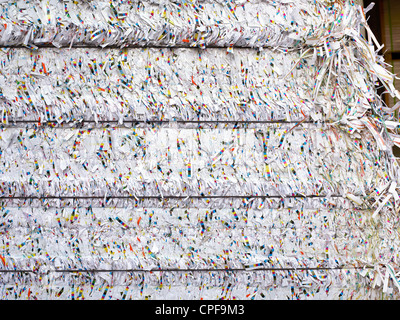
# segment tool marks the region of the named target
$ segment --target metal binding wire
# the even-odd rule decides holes
[[[0,200],[27,199],[36,199],[40,200],[47,199],[182,199],[180,200],[189,199],[218,199],[222,198],[239,199],[260,199],[273,198],[277,199],[292,198],[344,198],[343,195],[332,195],[287,195],[283,196],[279,195],[142,195],[138,196],[134,195],[128,195],[124,196],[120,195],[114,195],[106,196],[108,195],[81,196],[63,195],[55,196],[57,195],[39,196],[0,196]]]
[[[181,272],[185,273],[190,272],[240,272],[273,271],[315,271],[319,270],[324,271],[332,270],[373,269],[373,266],[339,266],[335,267],[266,267],[262,267],[234,268],[221,268],[185,269],[176,268],[158,269],[58,269],[48,270],[47,273],[53,272],[60,273],[80,273],[84,272],[91,273],[102,273],[125,272],[142,272],[146,273],[159,272]],[[35,273],[40,272],[37,270],[25,270],[21,269],[9,270],[1,269],[0,273]]]

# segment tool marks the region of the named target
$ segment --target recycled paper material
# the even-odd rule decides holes
[[[368,26],[368,10],[353,1],[288,1],[73,1],[38,0],[32,1],[0,1],[0,299],[399,299],[399,165],[391,149],[400,146],[398,104],[388,108],[377,92],[378,82],[390,96],[399,99],[400,94],[394,87],[395,76],[381,54],[385,51]]]

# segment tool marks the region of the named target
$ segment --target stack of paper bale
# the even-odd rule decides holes
[[[400,298],[399,167],[392,153],[392,144],[400,145],[394,108],[388,108],[377,93],[378,84],[393,96],[400,97],[393,85],[394,76],[387,71],[376,40],[368,27],[363,7],[353,1],[259,0],[150,1],[106,0],[90,1],[24,0],[0,2],[0,102],[1,122],[0,145],[0,298],[5,299],[310,299],[396,299]]]

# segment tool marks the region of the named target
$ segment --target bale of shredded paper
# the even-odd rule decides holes
[[[400,146],[399,123],[394,114],[399,105],[388,108],[376,92],[378,79],[391,95],[400,99],[400,93],[393,87],[394,78],[379,52],[380,47],[367,24],[363,8],[352,1],[257,1],[43,1],[0,1],[0,108],[2,125],[0,129],[0,283],[2,299],[383,299],[400,299],[399,166],[392,152],[392,145]]]

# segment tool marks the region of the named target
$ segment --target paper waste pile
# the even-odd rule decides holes
[[[304,0],[148,1],[106,0],[92,1],[26,0],[22,1],[0,1],[0,197],[0,298],[8,299],[400,299],[400,272],[399,202],[400,169],[392,152],[393,145],[400,146],[396,113],[399,104],[389,109],[377,93],[378,86],[400,99],[377,42],[366,21],[367,10],[353,1]]]

